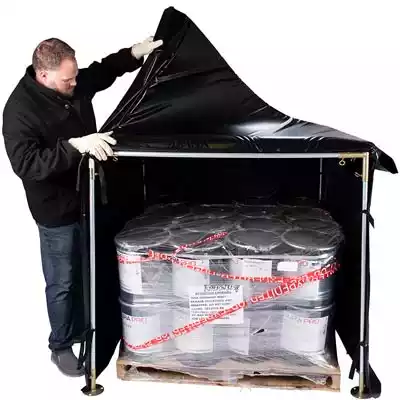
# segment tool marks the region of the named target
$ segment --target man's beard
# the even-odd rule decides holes
[[[61,92],[61,94],[62,94],[67,97],[73,97],[74,93],[74,89],[75,88],[71,89],[68,91]]]
[[[66,97],[73,97],[75,91],[75,87],[72,88],[68,91],[65,90],[63,91],[57,88],[57,86],[54,82],[52,85],[51,83],[48,87],[54,91]]]

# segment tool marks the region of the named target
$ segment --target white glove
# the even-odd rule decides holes
[[[134,57],[139,60],[141,58],[145,56],[150,54],[153,50],[159,47],[163,44],[163,40],[158,40],[154,42],[152,36],[150,36],[142,42],[133,45],[131,49],[131,52]]]
[[[107,160],[107,156],[112,156],[113,152],[111,148],[108,143],[112,145],[116,145],[116,140],[109,136],[114,132],[108,132],[104,133],[95,133],[85,136],[77,138],[70,138],[69,143],[81,153],[88,153],[96,157],[99,161],[103,161]]]

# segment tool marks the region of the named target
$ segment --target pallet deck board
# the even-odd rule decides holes
[[[341,376],[339,367],[327,373],[313,374],[316,376],[320,375],[326,379],[326,384],[319,384],[299,376],[291,375],[271,375],[249,374],[240,379],[235,382],[217,381],[212,381],[207,379],[194,376],[181,372],[138,365],[126,359],[117,359],[117,377],[122,380],[127,381],[139,381],[186,384],[190,384],[254,388],[261,388],[263,387],[287,389],[308,389],[334,391],[340,391],[340,382]]]

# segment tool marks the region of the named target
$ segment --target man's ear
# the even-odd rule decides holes
[[[46,79],[48,74],[47,71],[43,70],[38,70],[36,73],[37,77],[41,80],[42,80],[42,81]]]

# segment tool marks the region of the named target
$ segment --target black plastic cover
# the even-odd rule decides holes
[[[397,174],[395,162],[372,143],[328,127],[292,118],[273,108],[252,92],[235,73],[193,22],[184,14],[171,7],[164,11],[155,34],[155,39],[163,39],[164,45],[149,56],[125,95],[100,131],[114,130],[114,136],[118,142],[116,150],[126,151],[259,153],[370,152],[370,181],[367,211],[361,208],[362,182],[354,172],[360,173],[360,161],[348,161],[345,168],[338,167],[338,160],[326,160],[324,167],[324,204],[343,226],[348,241],[340,277],[336,327],[347,351],[357,367],[360,342],[359,332],[361,243],[361,215],[369,212],[374,170],[378,168]],[[164,160],[122,158],[104,165],[107,181],[108,205],[103,207],[97,201],[96,228],[96,360],[98,376],[106,368],[111,359],[121,336],[121,321],[119,303],[118,268],[115,255],[114,236],[122,227],[127,219],[141,212],[147,203],[156,203],[162,200],[179,201],[228,201],[249,195],[260,196],[274,194],[281,200],[297,194],[318,199],[319,171],[319,160],[285,160],[284,164],[271,160],[223,160],[223,164],[217,160],[175,159]],[[380,383],[372,369],[367,368],[373,389],[380,394]],[[367,302],[369,302],[369,226],[367,236]],[[90,373],[89,352],[87,369]],[[368,321],[368,305],[365,315]],[[143,177],[143,166],[147,176]],[[361,345],[368,347],[367,341]],[[143,188],[146,184],[146,196]]]
[[[297,153],[316,152],[320,153],[333,152],[370,152],[376,168],[396,173],[397,169],[392,159],[372,143],[332,128],[293,118],[273,108],[260,98],[241,80],[190,18],[172,7],[164,11],[155,35],[155,40],[162,39],[165,44],[149,56],[126,94],[100,130],[104,131],[114,130],[117,143],[116,150],[180,151],[235,152],[286,152]]]

